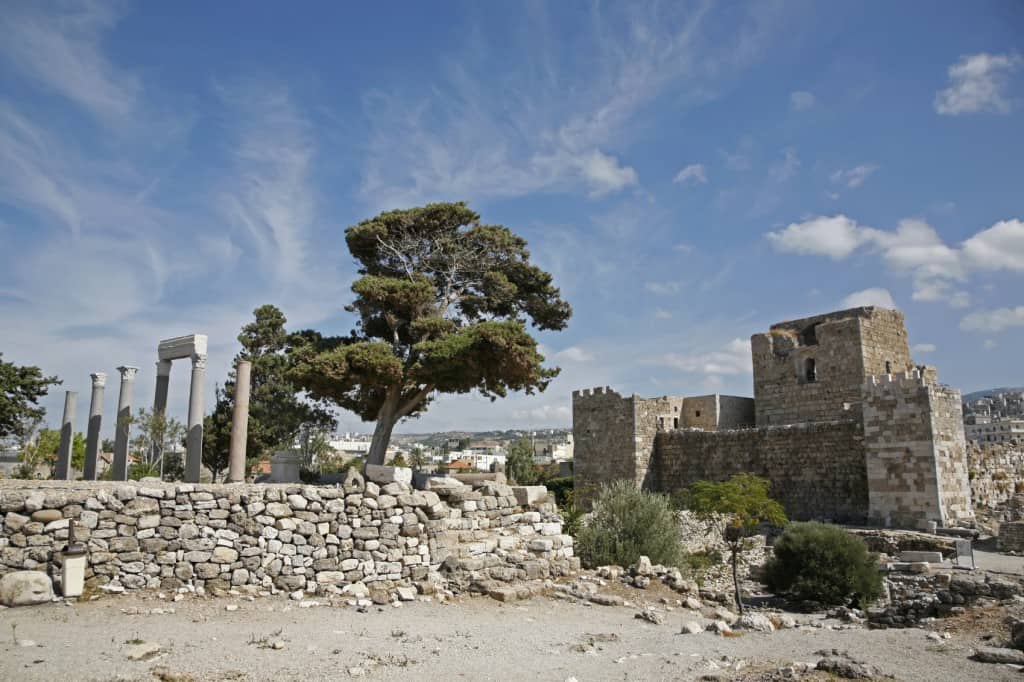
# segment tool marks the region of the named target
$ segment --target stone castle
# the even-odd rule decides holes
[[[935,368],[913,364],[902,313],[878,307],[860,307],[772,325],[769,332],[752,335],[754,398],[719,395],[647,398],[622,396],[606,387],[572,392],[576,487],[585,495],[601,483],[624,478],[647,490],[672,493],[701,480],[724,480],[736,473],[749,472],[771,480],[773,496],[781,501],[790,517],[901,527],[946,526],[973,519],[960,391],[938,384]]]

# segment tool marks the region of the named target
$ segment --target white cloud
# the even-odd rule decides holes
[[[889,290],[882,288],[874,287],[851,293],[840,302],[840,308],[852,308],[866,306],[877,306],[890,309],[896,309],[897,307]]]
[[[979,53],[965,56],[948,68],[949,86],[936,93],[934,104],[936,112],[942,115],[956,115],[989,111],[1002,114],[1009,113],[1012,107],[1004,92],[1006,86],[1007,74],[1017,69],[1023,63],[1020,55],[1014,53],[1002,54]]]
[[[1018,306],[1013,308],[1002,308],[990,310],[980,310],[969,314],[960,321],[960,329],[967,331],[999,332],[1009,328],[1024,326],[1024,306]]]
[[[609,193],[618,191],[626,187],[637,184],[638,178],[636,171],[631,167],[621,165],[616,158],[601,152],[595,149],[579,159],[580,168],[589,190],[589,195],[593,197],[599,197]]]
[[[1004,270],[1024,271],[1024,223],[1017,219],[1001,221],[969,238],[958,249],[947,245],[929,224],[919,219],[903,219],[893,232],[860,225],[842,214],[830,217],[815,217],[766,235],[775,248],[782,252],[826,256],[836,260],[845,259],[862,246],[870,246],[892,270],[910,274],[914,283],[913,300],[931,302],[943,301],[955,309],[970,305],[970,295],[955,285],[967,281],[971,272]]]
[[[983,347],[988,350],[996,348],[998,344],[995,340],[991,339],[986,339],[983,344]]]
[[[769,232],[767,236],[769,240],[779,251],[806,255],[824,255],[836,260],[845,259],[868,240],[865,230],[854,221],[844,215],[837,215],[831,217],[819,216],[800,223],[792,223],[778,232]]]
[[[666,310],[662,309],[656,309],[654,315],[655,319],[664,320],[668,320],[673,318],[672,313]]]
[[[674,178],[673,182],[679,184],[684,184],[688,181],[692,180],[698,183],[704,184],[707,183],[706,169],[703,164],[690,164],[679,171]]]
[[[850,188],[858,188],[880,167],[876,164],[862,164],[850,169],[845,170],[841,169],[834,172],[830,177],[833,184],[842,184]]]
[[[1024,271],[1024,221],[1017,219],[999,221],[991,227],[976,234],[965,241],[962,246],[963,252],[969,266],[981,270],[999,270]]]
[[[86,3],[71,8],[58,6],[45,9],[29,3],[19,6],[7,5],[0,14],[0,54],[10,61],[23,76],[44,88],[68,99],[108,123],[121,121],[132,114],[141,87],[138,78],[113,66],[103,55],[100,48],[101,39],[120,19],[114,5],[103,3]]]
[[[790,93],[790,108],[794,111],[804,111],[812,108],[816,102],[816,98],[813,93],[806,91],[795,91]]]
[[[683,284],[679,281],[649,281],[645,283],[645,288],[650,292],[657,295],[673,295],[679,293],[682,289]]]
[[[571,408],[564,404],[546,404],[533,408],[516,410],[512,411],[512,419],[526,427],[546,427],[563,428],[571,425],[572,419]]]
[[[776,182],[785,182],[794,176],[800,167],[800,161],[795,150],[791,148],[784,149],[784,156],[783,160],[769,168],[769,173]]]
[[[716,376],[729,375],[747,374],[752,372],[751,348],[749,340],[745,340],[737,338],[728,343],[722,350],[695,354],[680,354],[672,353],[666,354],[657,359],[654,363],[685,372]]]
[[[911,351],[915,353],[929,353],[934,352],[938,349],[935,344],[927,343],[923,343],[919,344],[916,344],[911,347]]]
[[[672,249],[677,252],[681,253],[686,254],[692,253],[695,249],[693,245],[685,243],[680,243],[673,246]]]
[[[570,346],[554,354],[555,359],[562,361],[581,363],[587,362],[593,360],[594,355],[577,346]]]

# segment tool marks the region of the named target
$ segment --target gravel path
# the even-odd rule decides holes
[[[678,635],[682,622],[694,614],[678,610],[668,613],[664,626],[637,621],[634,608],[589,606],[546,597],[505,605],[486,598],[466,598],[450,604],[420,603],[372,608],[368,613],[323,605],[305,609],[282,598],[186,599],[176,603],[151,597],[119,596],[75,605],[53,604],[42,607],[0,610],[0,680],[189,680],[259,680],[333,680],[353,677],[386,680],[462,679],[483,680],[533,679],[558,681],[695,679],[714,671],[728,679],[730,661],[775,668],[797,661],[816,661],[815,651],[825,648],[845,649],[855,658],[875,665],[898,680],[1018,680],[1021,674],[1007,667],[968,661],[968,648],[978,643],[961,634],[941,643],[928,640],[923,630],[850,630],[800,629],[724,638],[708,633]],[[140,640],[161,645],[161,653],[151,660],[130,661],[127,657]],[[153,614],[152,609],[174,609],[174,613]],[[24,646],[25,640],[34,640],[39,646]]]

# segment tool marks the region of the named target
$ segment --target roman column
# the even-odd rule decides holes
[[[101,372],[91,374],[92,384],[89,418],[87,429],[87,437],[85,459],[83,475],[84,480],[96,480],[97,474],[97,465],[100,441],[100,435],[106,374]]]
[[[243,482],[245,478],[246,446],[247,440],[247,426],[249,410],[251,361],[239,360],[236,367],[235,400],[232,422],[229,456],[229,464],[228,483]]]
[[[160,360],[156,363],[157,369],[157,373],[155,394],[153,406],[153,411],[154,415],[164,413],[167,403],[169,383],[169,377],[172,365],[171,360]]]
[[[138,368],[131,366],[122,366],[117,368],[121,376],[115,438],[114,456],[112,465],[113,473],[112,480],[119,481],[125,481],[128,477],[128,446],[131,416],[131,407],[133,396],[133,387]]]
[[[204,412],[204,395],[205,373],[207,358],[206,354],[195,354],[191,355],[192,363],[188,416],[188,428],[186,444],[186,459],[185,482],[197,483],[200,479],[202,464],[203,426]]]
[[[75,416],[78,392],[66,391],[65,401],[59,445],[58,456],[55,473],[54,480],[71,480],[72,469],[71,460],[74,434],[73,423]]]

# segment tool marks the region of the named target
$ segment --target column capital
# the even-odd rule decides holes
[[[193,369],[205,370],[207,363],[207,354],[202,354],[196,353],[191,356]]]
[[[107,376],[107,374],[103,372],[95,372],[90,375],[92,380],[92,386],[95,388],[100,388],[105,387]]]
[[[121,366],[116,369],[120,372],[122,381],[133,381],[138,371],[139,367],[129,366]]]
[[[169,376],[170,372],[171,372],[172,362],[171,360],[159,360],[156,362],[157,374],[159,376]]]

